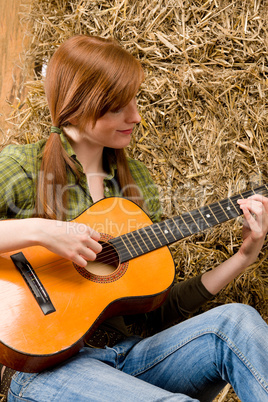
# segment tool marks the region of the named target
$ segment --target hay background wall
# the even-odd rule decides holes
[[[43,91],[41,72],[42,68],[60,43],[70,36],[80,33],[115,37],[120,43],[140,60],[146,73],[146,78],[138,97],[139,108],[142,116],[142,122],[136,131],[129,151],[130,155],[144,162],[149,168],[159,188],[164,207],[164,216],[171,216],[223,198],[252,186],[268,182],[268,149],[267,145],[268,113],[268,34],[267,30],[268,6],[266,0],[237,0],[233,2],[225,0],[192,1],[188,0],[149,0],[93,1],[33,0],[31,9],[21,15],[22,24],[30,23],[32,29],[29,33],[31,45],[25,50],[28,63],[35,61],[36,80],[27,82],[28,97],[13,105],[13,111],[9,120],[10,128],[2,140],[2,146],[10,142],[31,142],[48,135],[50,122]],[[241,243],[241,220],[237,219],[181,242],[171,247],[177,267],[177,280],[187,278],[214,267],[237,251]],[[210,303],[209,307],[228,302],[243,302],[254,306],[267,322],[267,290],[268,246],[266,242],[257,262],[228,286]],[[230,394],[223,396],[221,400],[237,400]]]

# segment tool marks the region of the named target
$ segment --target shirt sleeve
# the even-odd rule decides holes
[[[202,275],[198,275],[187,280],[174,284],[169,293],[164,303],[157,309],[147,314],[147,325],[153,332],[157,332],[172,325],[176,322],[181,321],[189,317],[189,314],[193,313],[201,307],[205,303],[215,297],[206,289],[201,280]]]
[[[22,166],[12,157],[6,154],[6,152],[2,152],[0,155],[0,191],[1,195],[0,200],[0,219],[23,218],[30,217],[34,212],[32,203],[34,199],[33,192],[34,191],[32,178]]]

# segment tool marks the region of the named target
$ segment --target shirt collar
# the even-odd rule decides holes
[[[104,149],[105,166],[107,173],[106,179],[110,180],[114,178],[116,176],[116,172],[117,168],[115,156],[113,149],[107,148]],[[69,157],[73,158],[82,168],[82,166],[77,157],[71,145],[66,137],[62,132],[60,136],[63,147],[69,156]]]
[[[71,145],[64,134],[62,133],[61,132],[60,137],[63,147],[69,156],[69,157],[76,158],[74,159],[78,160],[74,151]]]
[[[107,172],[107,177],[105,177],[109,180],[113,179],[116,175],[117,167],[116,160],[114,152],[114,150],[109,148],[104,148],[104,156],[105,169]]]

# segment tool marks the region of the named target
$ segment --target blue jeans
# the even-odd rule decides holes
[[[268,402],[268,326],[251,306],[239,304],[228,304],[216,308],[185,321],[149,338],[131,337],[112,348],[98,349],[85,347],[75,356],[57,367],[38,374],[16,373],[11,384],[8,401],[68,402],[95,401],[137,402],[142,401],[202,401],[207,402],[212,401],[227,383],[231,383],[239,398],[244,402]]]

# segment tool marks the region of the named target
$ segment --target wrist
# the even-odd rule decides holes
[[[44,219],[40,218],[29,218],[26,227],[27,233],[26,235],[31,246],[42,245],[43,245],[42,235],[43,231]]]
[[[252,264],[256,261],[260,252],[262,245],[259,248],[259,245],[255,244],[254,250],[253,250],[250,252],[244,252],[243,244],[241,247],[237,252],[235,255],[240,265],[244,267],[244,269],[251,265]]]

